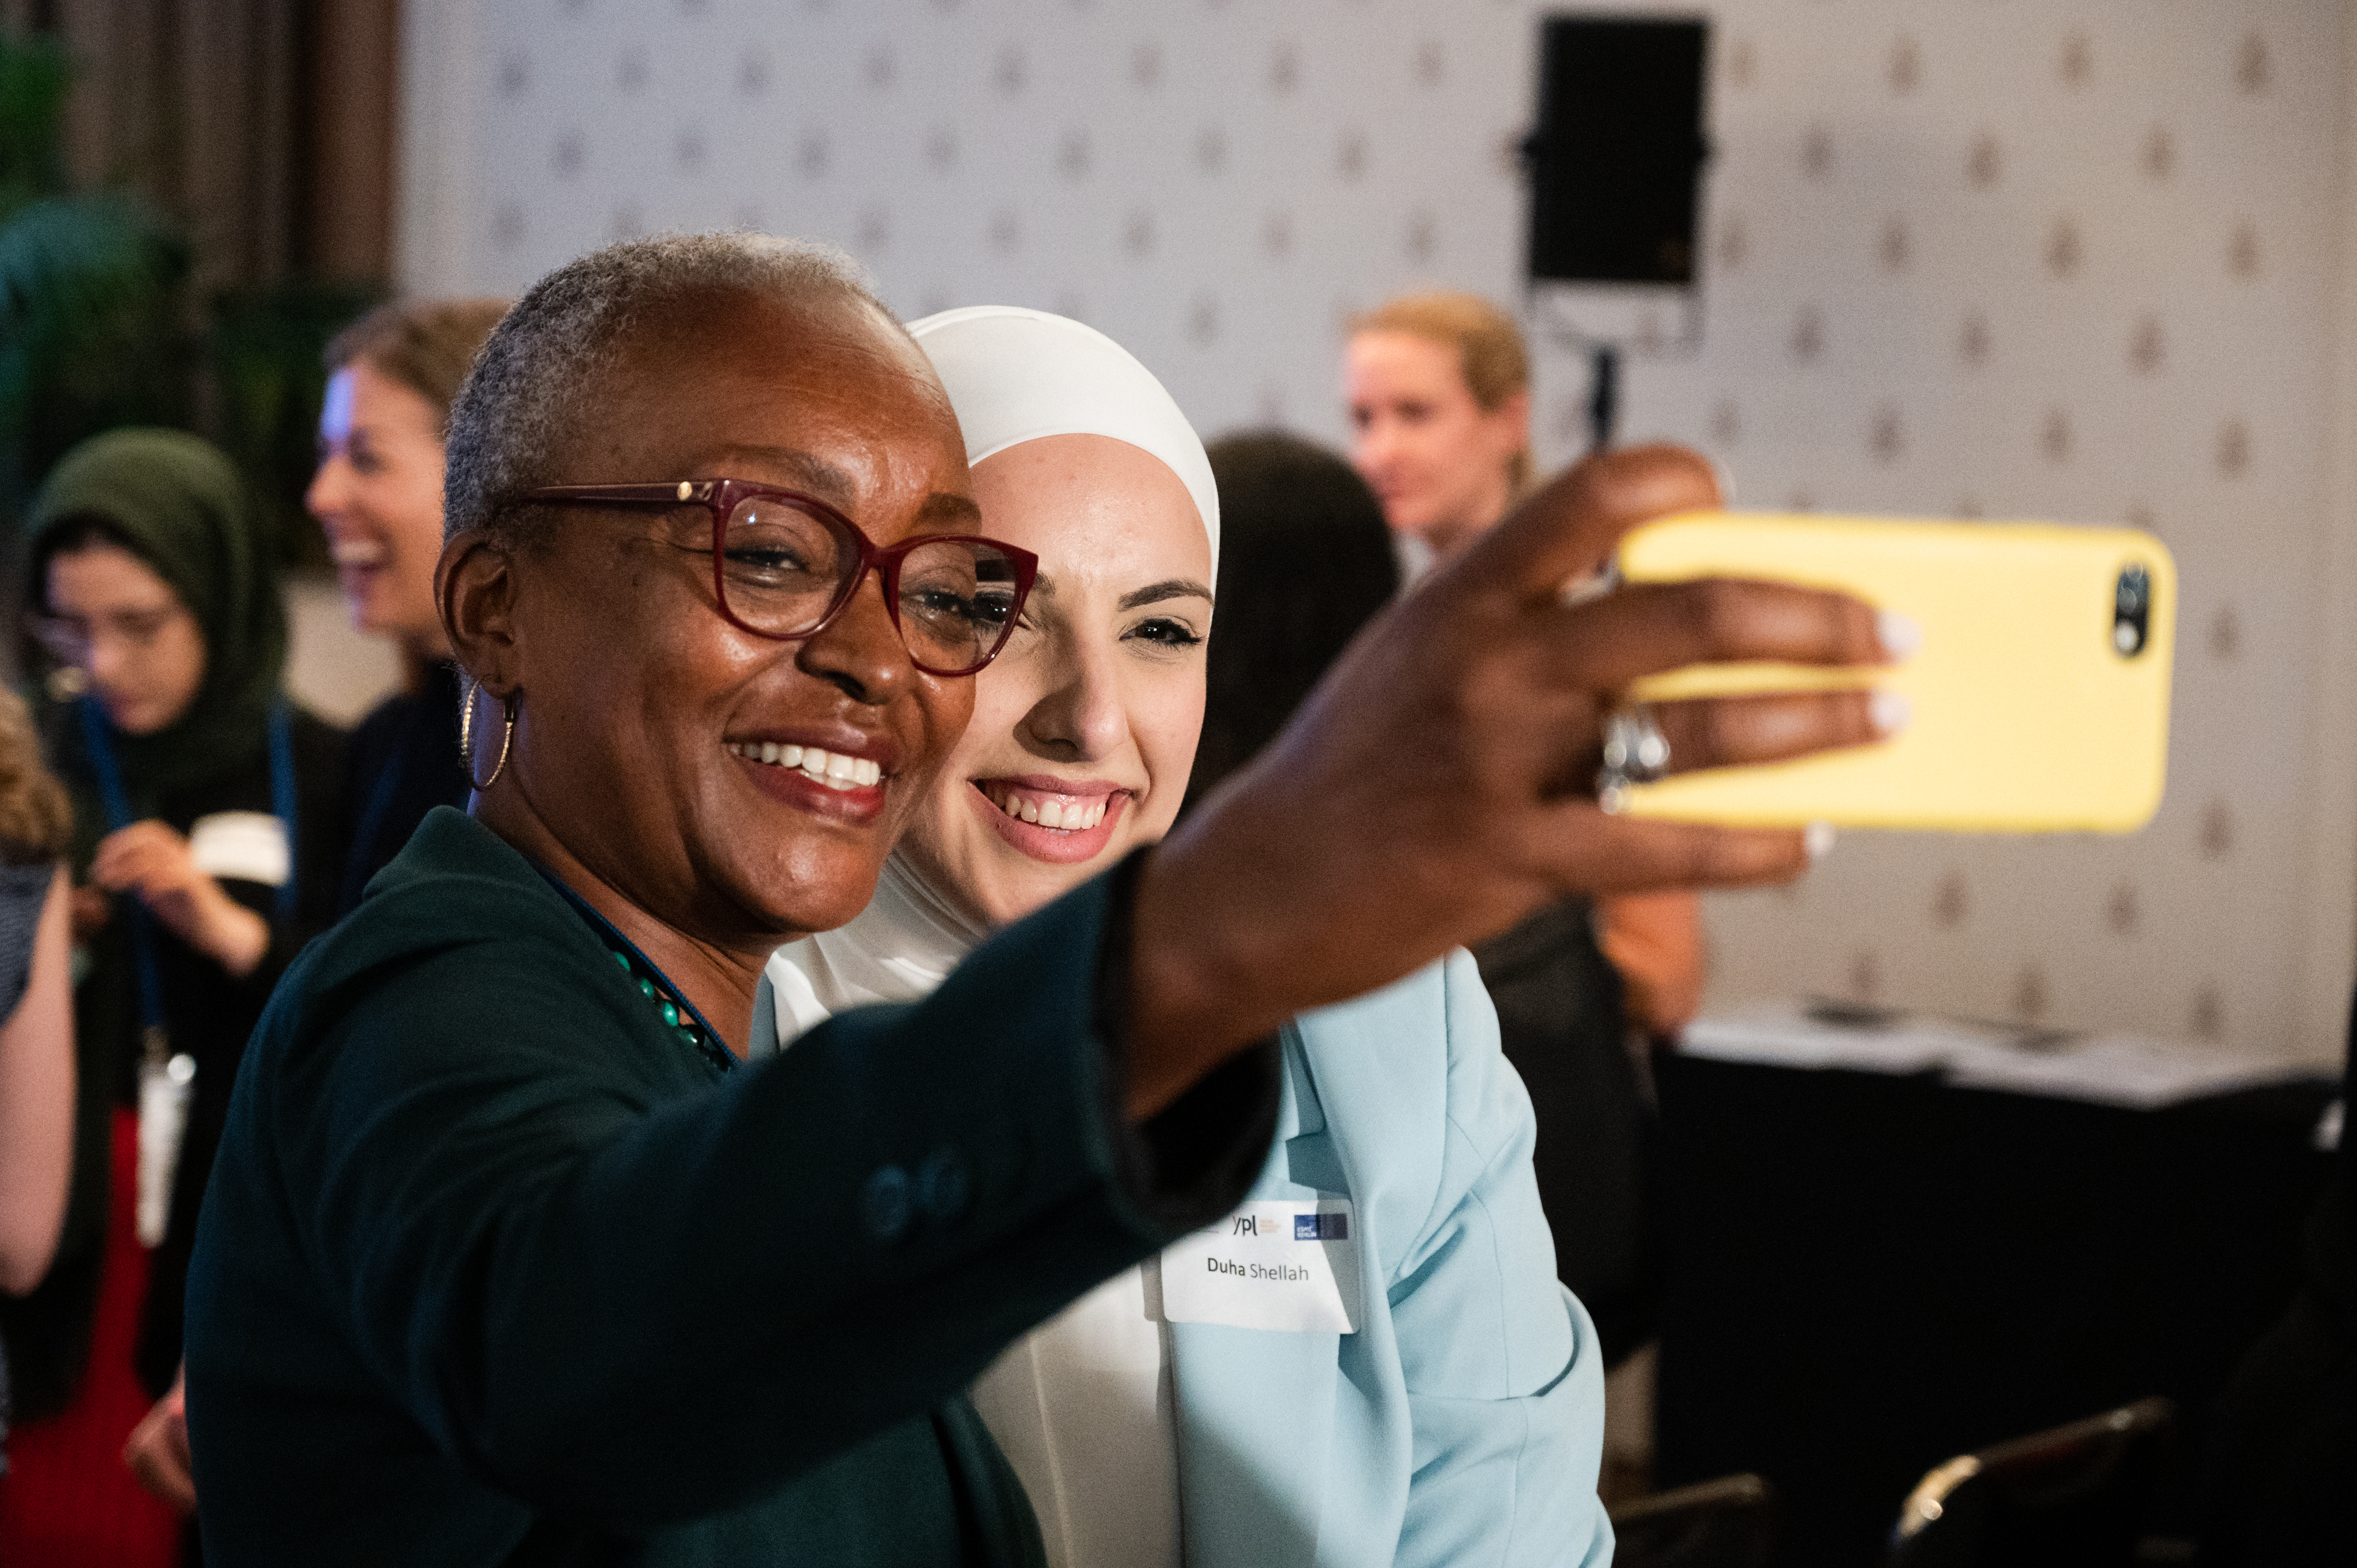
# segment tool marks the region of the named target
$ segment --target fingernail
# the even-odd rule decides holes
[[[1911,722],[1912,707],[1911,700],[1901,693],[1878,690],[1872,693],[1869,702],[1869,719],[1878,732],[1885,736],[1892,735],[1905,728]]]
[[[1803,844],[1809,861],[1813,864],[1822,859],[1833,847],[1836,839],[1836,831],[1832,823],[1821,821],[1808,823],[1803,832]]]
[[[1878,638],[1884,651],[1892,661],[1902,661],[1911,657],[1921,650],[1923,639],[1921,628],[1913,618],[1899,612],[1885,610],[1877,613]]]

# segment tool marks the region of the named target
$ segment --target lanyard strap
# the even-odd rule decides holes
[[[122,774],[111,744],[108,722],[95,699],[85,695],[78,703],[88,754],[95,774],[102,803],[111,832],[129,825],[134,818]],[[130,929],[141,1022],[152,1051],[161,1039],[165,1026],[161,983],[156,955],[152,918],[143,905],[134,903]]]
[[[289,873],[275,893],[275,910],[282,919],[293,912],[299,885],[296,780],[289,708],[283,697],[274,701],[268,714],[267,738],[273,808],[285,835]],[[97,700],[85,695],[78,703],[85,742],[110,829],[118,831],[135,822],[127,789],[112,745],[111,725]],[[131,931],[142,1023],[146,1030],[161,1031],[165,1024],[160,975],[156,956],[152,918],[143,906],[134,906]]]
[[[353,903],[368,879],[363,874],[374,857],[376,841],[383,827],[408,757],[405,746],[390,757],[376,779],[348,851],[340,897],[345,906]]]
[[[299,886],[298,835],[296,776],[288,705],[282,696],[273,701],[268,716],[268,739],[273,811],[283,825],[288,857],[288,876],[276,890],[275,909],[281,921],[293,915]]]

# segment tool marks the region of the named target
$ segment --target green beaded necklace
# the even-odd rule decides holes
[[[583,918],[641,994],[652,1004],[659,1018],[674,1037],[723,1072],[734,1069],[739,1063],[698,1013],[623,934],[569,886],[543,868],[535,867],[554,890]]]
[[[698,1014],[671,989],[667,982],[628,950],[609,946],[608,951],[627,976],[633,980],[640,993],[650,1002],[662,1023],[681,1043],[694,1050],[709,1061],[726,1070],[737,1065],[735,1059],[703,1024]]]

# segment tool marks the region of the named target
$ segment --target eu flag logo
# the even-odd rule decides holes
[[[1342,1240],[1348,1239],[1348,1216],[1344,1212],[1329,1213],[1299,1213],[1295,1216],[1294,1239],[1297,1240]]]

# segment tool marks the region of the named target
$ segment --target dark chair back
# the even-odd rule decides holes
[[[1667,1491],[1623,1504],[1609,1511],[1617,1540],[1615,1568],[1767,1568],[1774,1544],[1774,1489],[1758,1475],[1740,1474]]]
[[[2133,1563],[2145,1524],[2163,1444],[2176,1419],[2172,1404],[2156,1398],[1951,1460],[1928,1473],[1900,1509],[1887,1563],[1890,1568],[2099,1568]]]

